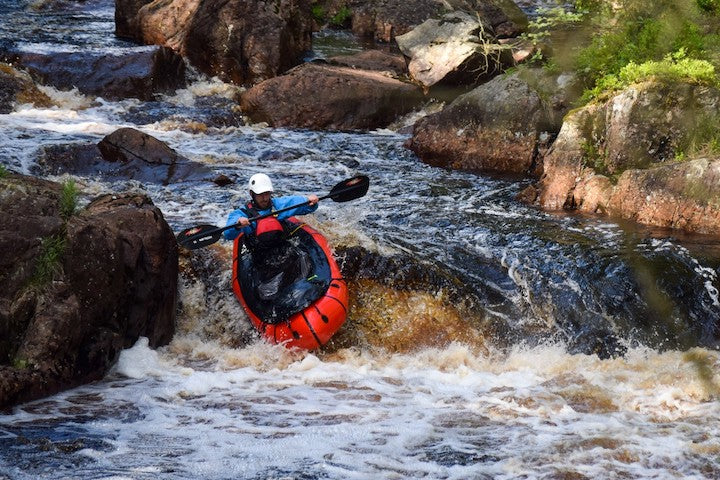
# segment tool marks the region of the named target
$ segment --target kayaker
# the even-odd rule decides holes
[[[226,225],[237,225],[237,228],[225,230],[224,237],[231,240],[236,238],[240,233],[244,233],[244,242],[251,254],[254,273],[257,277],[257,296],[264,300],[272,300],[278,292],[280,288],[307,274],[311,267],[310,260],[288,240],[291,232],[286,231],[287,225],[283,220],[295,215],[304,215],[317,211],[319,198],[313,194],[306,197],[297,195],[272,198],[274,190],[270,178],[265,174],[259,173],[252,176],[249,181],[249,189],[251,200],[243,207],[230,212]],[[303,205],[250,223],[249,218],[263,215],[295,205]]]
[[[223,234],[227,240],[233,240],[241,233],[245,234],[247,239],[251,239],[250,246],[255,247],[272,246],[273,243],[277,243],[279,221],[295,215],[303,215],[315,212],[318,207],[318,197],[313,194],[306,196],[295,195],[276,197],[271,196],[274,191],[271,179],[265,174],[259,173],[251,176],[248,186],[251,199],[244,207],[234,210],[228,215],[227,225],[238,225],[236,229],[228,229]],[[309,201],[309,205],[305,205],[262,219],[251,224],[247,219],[252,216],[263,215],[295,205],[299,205]]]

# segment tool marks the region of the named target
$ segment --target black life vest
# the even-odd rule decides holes
[[[245,242],[250,250],[269,248],[275,247],[284,243],[287,239],[288,235],[283,223],[274,214],[256,221],[256,223],[253,234],[245,236]],[[249,218],[260,215],[250,201],[244,209]]]

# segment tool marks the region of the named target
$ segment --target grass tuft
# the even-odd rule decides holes
[[[74,215],[77,209],[78,197],[78,190],[74,180],[69,180],[63,183],[60,204],[60,213],[62,218],[66,221],[73,215]]]

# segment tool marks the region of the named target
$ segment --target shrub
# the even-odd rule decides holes
[[[586,90],[583,99],[588,100],[625,86],[635,80],[654,76],[669,79],[685,79],[706,83],[715,83],[715,72],[712,67],[720,60],[714,51],[720,43],[717,35],[713,33],[715,20],[703,13],[694,0],[644,2],[639,0],[620,0],[618,8],[613,9],[596,1],[591,15],[586,13],[585,23],[592,23],[594,27],[575,57],[575,70],[584,83]]]
[[[649,61],[638,64],[632,61],[623,66],[617,74],[609,74],[599,78],[593,88],[586,90],[583,99],[587,101],[604,96],[613,92],[624,88],[634,83],[653,78],[665,81],[688,81],[700,84],[717,85],[718,81],[714,65],[705,60],[700,60],[687,57],[684,50],[680,49],[679,51],[669,55],[659,61]]]
[[[350,19],[352,15],[351,10],[346,6],[342,6],[339,10],[330,20],[330,24],[337,27],[341,27],[347,24]]]

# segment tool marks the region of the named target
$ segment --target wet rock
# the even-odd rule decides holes
[[[117,171],[121,171],[129,178],[166,184],[182,181],[212,179],[212,171],[201,163],[193,162],[179,154],[165,143],[141,131],[131,128],[121,128],[103,138],[97,145],[98,149],[104,160],[118,166]]]
[[[74,213],[67,207],[71,198],[61,185],[31,177],[10,174],[0,179],[0,243],[4,249],[0,279],[0,373],[0,408],[52,394],[63,389],[101,378],[117,358],[121,350],[130,346],[141,336],[147,337],[153,347],[169,342],[174,332],[177,274],[177,248],[173,234],[160,212],[147,197],[134,195],[109,195],[98,198],[81,211]]]
[[[459,97],[441,111],[423,118],[415,124],[412,138],[406,145],[426,163],[447,168],[479,172],[539,175],[543,153],[559,130],[562,117],[569,107],[570,102],[559,87],[557,77],[531,71],[498,77]]]
[[[143,149],[137,151],[137,156],[126,152],[124,156],[111,156],[112,160],[104,158],[103,154],[97,144],[76,144],[54,145],[41,148],[39,157],[32,169],[32,173],[40,175],[60,175],[66,173],[91,176],[96,176],[109,180],[137,180],[142,182],[167,184],[185,181],[211,181],[215,178],[215,174],[203,164],[191,161],[179,156],[171,156],[166,158],[167,164],[160,161],[148,161],[154,157],[140,157],[146,153]],[[112,150],[112,145],[106,145],[107,150]]]
[[[213,181],[216,185],[223,187],[235,183],[234,180],[227,176],[228,175],[221,174],[214,178]]]
[[[12,112],[17,104],[29,103],[41,107],[47,107],[51,105],[50,99],[36,87],[27,74],[19,71],[7,64],[0,63],[0,114],[6,114]]]
[[[606,102],[589,105],[567,116],[555,143],[545,159],[543,176],[536,187],[538,204],[547,209],[564,209],[607,214],[630,219],[649,225],[676,228],[703,233],[718,233],[718,220],[720,192],[717,181],[718,158],[698,153],[692,161],[683,160],[686,151],[692,156],[692,149],[713,141],[706,126],[715,124],[720,116],[720,89],[680,83],[669,85],[653,81],[626,89]]]
[[[64,90],[78,89],[81,93],[99,96],[109,99],[136,98],[143,100],[149,100],[159,93],[169,92],[185,86],[185,64],[180,56],[168,48],[159,47],[121,55],[110,55],[80,52],[61,52],[49,54],[33,53],[17,53],[6,56],[17,66],[27,70],[36,81]]]
[[[511,50],[495,41],[493,30],[476,17],[464,12],[451,12],[438,19],[430,19],[411,31],[396,38],[400,50],[410,59],[408,67],[412,78],[426,88],[441,82],[449,84],[472,85],[501,73],[505,68],[514,65]]]
[[[238,127],[243,125],[243,121],[239,106],[234,99],[216,95],[194,97],[192,105],[181,103],[174,103],[166,101],[149,101],[137,106],[130,106],[120,113],[121,120],[136,125],[146,125],[156,123],[161,123],[170,127],[176,127],[182,130],[193,131],[205,130],[213,128]]]
[[[316,64],[304,64],[283,75],[261,83],[243,93],[240,102],[243,111],[253,122],[265,122],[274,127],[344,130],[363,130],[384,127],[400,116],[419,106],[423,99],[422,93],[416,86],[388,77],[378,72]]]
[[[241,85],[249,85],[275,76],[300,63],[304,54],[311,46],[312,23],[309,0],[284,0],[277,2],[234,0],[214,0],[201,2],[197,0],[147,1],[139,0],[117,0],[116,5],[116,35],[149,44],[165,45],[179,52],[188,59],[191,64],[202,72]]]

